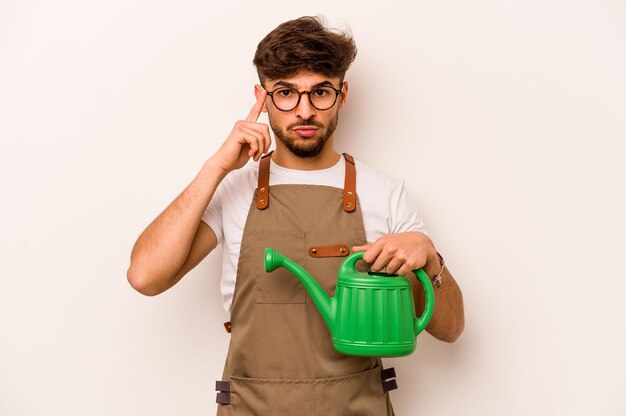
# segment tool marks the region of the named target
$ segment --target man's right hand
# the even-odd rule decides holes
[[[268,125],[257,122],[263,108],[267,94],[266,90],[257,85],[257,100],[246,119],[237,121],[233,129],[219,150],[211,157],[210,161],[225,174],[242,167],[246,164],[252,156],[256,162],[260,159],[262,155],[268,151],[271,144],[271,138]]]

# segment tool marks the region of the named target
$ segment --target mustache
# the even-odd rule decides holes
[[[323,124],[318,122],[314,120],[303,120],[288,126],[288,129],[291,130],[300,127],[306,127],[304,126],[323,128],[324,126]]]

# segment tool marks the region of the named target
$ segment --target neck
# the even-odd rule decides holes
[[[332,138],[329,138],[321,152],[317,156],[304,158],[291,153],[278,139],[276,142],[276,148],[271,157],[273,162],[282,167],[290,169],[301,170],[318,170],[330,168],[336,164],[340,159],[340,155],[334,149]]]

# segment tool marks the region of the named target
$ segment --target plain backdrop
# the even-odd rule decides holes
[[[152,299],[134,292],[126,280],[130,251],[140,232],[182,191],[252,105],[256,75],[251,62],[258,41],[281,22],[304,15],[324,15],[329,26],[352,29],[360,52],[346,79],[350,84],[349,102],[340,117],[336,146],[393,178],[402,179],[420,209],[434,241],[463,290],[467,319],[465,332],[456,344],[443,344],[424,332],[414,355],[387,361],[397,369],[399,389],[391,393],[398,415],[626,415],[625,209],[626,71],[626,3],[621,0],[438,1],[376,2],[321,0],[305,6],[293,1],[240,2],[116,0],[108,1],[0,1],[0,416],[208,415],[215,412],[214,380],[220,378],[229,338],[221,324],[228,319],[219,297],[220,249],[214,252],[172,289]]]

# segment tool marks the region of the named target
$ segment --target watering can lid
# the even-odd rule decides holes
[[[402,288],[410,286],[410,282],[405,278],[401,276],[388,274],[378,272],[358,273],[351,274],[346,274],[339,276],[337,285],[346,286],[354,286],[366,288],[385,288],[389,289],[394,288]]]

